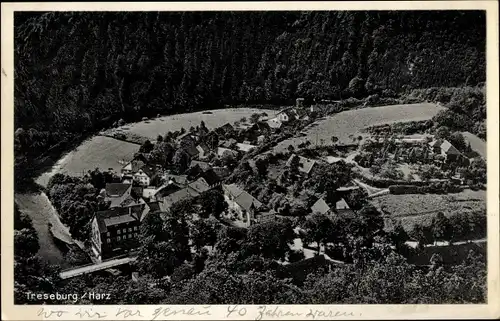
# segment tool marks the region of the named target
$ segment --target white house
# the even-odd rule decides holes
[[[140,170],[133,174],[133,180],[139,184],[139,185],[144,186],[146,187],[150,185],[150,183],[151,177],[142,170],[144,169],[140,169]]]
[[[224,193],[224,198],[227,204],[229,209],[237,213],[238,219],[242,220],[246,227],[250,226],[255,218],[262,207],[262,203],[255,198],[247,192],[243,190],[233,183],[229,185],[222,185]]]
[[[278,120],[282,122],[286,122],[297,119],[298,117],[297,113],[292,107],[288,107],[278,112],[277,116],[276,116]]]
[[[268,125],[273,129],[277,129],[281,128],[282,124],[282,123],[276,116],[275,118],[269,119],[267,122]]]

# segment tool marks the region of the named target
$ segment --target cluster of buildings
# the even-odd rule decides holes
[[[468,159],[461,152],[446,139],[435,139],[430,135],[424,135],[419,137],[406,137],[393,139],[395,144],[408,146],[408,148],[399,149],[399,153],[396,153],[395,157],[405,159],[412,158],[412,154],[416,158],[423,161],[426,160],[431,160],[439,164],[449,163]],[[383,138],[373,140],[378,143],[383,143],[385,139]]]
[[[251,124],[241,123],[236,126],[227,123],[211,131],[203,126],[182,134],[176,138],[177,145],[189,155],[191,160],[189,175],[175,175],[168,173],[159,165],[150,163],[144,154],[139,154],[121,169],[119,182],[106,184],[99,197],[109,203],[109,209],[96,212],[91,222],[91,251],[96,262],[130,252],[139,246],[140,225],[150,213],[167,211],[176,203],[189,198],[194,198],[212,189],[220,189],[229,208],[226,214],[241,222],[247,227],[254,223],[274,218],[274,211],[270,211],[254,197],[234,184],[226,185],[221,182],[231,173],[225,166],[215,166],[210,161],[215,157],[220,159],[227,156],[236,157],[244,153],[250,152],[284,124],[294,120],[307,118],[307,111],[303,109],[303,99],[297,99],[297,107],[289,107],[282,110],[272,119],[262,118]],[[301,171],[308,172],[312,169],[315,161],[310,162],[301,158]],[[160,187],[152,186],[152,179],[159,175],[164,183]]]

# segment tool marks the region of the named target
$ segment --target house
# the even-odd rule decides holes
[[[259,121],[259,122],[254,123],[251,127],[247,129],[246,133],[249,138],[249,139],[254,140],[254,138],[260,135],[268,135],[271,133],[271,129],[270,125],[266,122]]]
[[[170,180],[165,184],[157,189],[154,193],[154,199],[157,200],[161,199],[167,196],[184,188],[185,186]]]
[[[188,186],[188,187],[196,192],[196,193],[201,194],[211,189],[210,185],[209,185],[203,177],[200,177],[194,181],[189,183]]]
[[[230,149],[238,143],[235,139],[231,138],[227,140],[225,140],[220,142],[219,146],[221,147]]]
[[[229,155],[233,157],[237,157],[238,156],[238,152],[234,150],[227,148],[222,147],[218,147],[217,150],[217,156],[222,157],[226,155]]]
[[[237,145],[236,145],[238,149],[239,150],[246,153],[250,151],[256,147],[255,145],[241,143],[237,143]]]
[[[283,123],[284,122],[280,121],[278,117],[274,117],[276,118],[269,119],[267,122],[271,129],[280,129]]]
[[[104,190],[100,192],[102,196],[103,195],[106,202],[110,201],[110,208],[122,206],[120,204],[131,196],[132,188],[132,184],[116,183],[107,183]]]
[[[352,211],[347,203],[344,198],[342,198],[336,202],[335,207],[335,212],[339,214],[344,214],[353,213],[353,211]]]
[[[154,200],[155,199],[155,195],[157,191],[158,190],[154,187],[146,187],[148,188],[143,188],[142,193],[142,198],[150,200]]]
[[[195,145],[193,144],[186,144],[181,147],[192,159],[195,158],[197,158],[199,155],[199,151]]]
[[[207,157],[210,153],[210,149],[209,148],[206,144],[202,143],[198,145],[197,144],[196,148],[198,152],[197,158],[198,157],[199,159],[203,159]]]
[[[258,213],[258,214],[255,219],[257,223],[265,223],[267,222],[276,220],[276,211],[272,210],[264,212]]]
[[[133,174],[133,181],[137,183],[142,186],[144,186],[146,187],[150,185],[151,177],[147,174],[141,169],[140,170]]]
[[[211,150],[215,149],[219,144],[219,136],[215,131],[211,131],[204,137],[204,141]]]
[[[288,122],[299,118],[294,108],[292,107],[288,107],[284,109],[283,109],[277,113],[276,118],[283,123]]]
[[[199,196],[201,194],[194,189],[188,186],[188,187],[183,188],[172,193],[160,199],[159,200],[160,209],[163,211],[168,211],[172,205],[183,200]]]
[[[91,221],[91,245],[92,253],[98,262],[124,253],[139,246],[139,232],[140,224],[147,206],[147,204],[127,207],[118,207],[96,212]]]
[[[221,179],[225,178],[231,175],[231,171],[226,167],[218,166],[220,167],[213,167],[212,169],[217,176]]]
[[[181,186],[185,186],[187,183],[187,175],[179,175],[169,174],[165,174],[161,176],[163,180],[168,183],[169,182],[175,183]]]
[[[187,132],[177,137],[177,142],[178,142],[180,146],[191,146],[195,147],[196,145],[196,139],[193,133]]]
[[[208,170],[212,168],[210,164],[206,162],[200,161],[192,160],[190,164],[190,168],[192,168],[196,166],[199,166],[202,171],[204,171]]]
[[[456,161],[462,155],[451,143],[446,140],[439,139],[431,142],[429,144],[432,150],[435,154],[439,154],[445,157],[446,162],[452,161]]]
[[[286,167],[290,167],[293,163],[294,159],[298,157],[298,162],[299,166],[298,168],[299,172],[301,172],[307,175],[309,175],[313,169],[317,162],[314,160],[309,159],[302,156],[299,156],[295,154],[292,154],[289,158],[286,163]]]
[[[229,123],[224,124],[224,125],[219,127],[214,130],[220,137],[224,137],[229,134],[233,134],[234,133],[234,129],[232,125]]]
[[[314,214],[315,213],[326,214],[331,212],[331,210],[330,205],[329,207],[322,197],[315,202],[311,208],[311,212]]]
[[[140,170],[140,169],[147,163],[140,159],[135,159],[125,165],[121,170],[122,179],[124,177],[126,177],[131,178],[133,174]]]
[[[236,184],[232,184],[226,185],[222,185],[224,194],[224,199],[228,204],[228,208],[236,213],[237,217],[244,222],[247,227],[251,225],[253,221],[261,210],[263,206],[263,204],[247,192],[238,187]]]

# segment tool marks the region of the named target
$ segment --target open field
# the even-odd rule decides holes
[[[278,144],[274,149],[277,152],[285,150],[290,144],[296,147],[301,143],[307,140],[314,144],[321,144],[322,140],[326,144],[331,144],[331,136],[339,137],[339,144],[353,144],[353,138],[359,136],[366,137],[367,133],[362,133],[363,129],[369,126],[398,122],[419,121],[430,119],[440,111],[444,109],[444,107],[429,103],[422,103],[420,104],[394,105],[388,106],[357,109],[342,112],[335,115],[319,121],[305,130],[305,136],[288,139]]]
[[[486,149],[487,145],[485,141],[473,134],[469,132],[462,132],[463,135],[466,142],[470,143],[471,148],[482,157],[486,160]]]
[[[140,146],[135,144],[121,141],[112,138],[101,136],[96,136],[84,142],[78,147],[67,154],[57,162],[55,166],[50,171],[43,174],[35,181],[42,186],[46,186],[50,178],[56,173],[63,173],[75,176],[82,175],[82,171],[94,170],[97,166],[102,170],[106,170],[111,167],[118,172],[124,165],[119,162],[123,160],[130,160],[135,152],[139,150]]]
[[[249,108],[233,108],[229,109],[221,109],[190,113],[172,115],[130,124],[125,125],[116,129],[115,132],[131,132],[138,135],[149,138],[151,140],[155,140],[159,134],[164,135],[166,132],[179,130],[183,128],[187,130],[192,126],[199,126],[201,121],[204,121],[207,128],[215,128],[223,125],[226,123],[233,123],[240,120],[243,117],[249,118],[253,113],[267,113],[269,118],[274,117],[277,112],[276,110]]]
[[[380,196],[371,200],[372,204],[376,206],[386,217],[388,222],[393,218],[400,220],[406,229],[410,229],[415,223],[430,224],[431,220],[438,212],[442,212],[447,216],[458,213],[468,213],[486,209],[486,191],[479,191],[465,190],[459,193],[443,195],[435,194],[414,194],[394,195],[392,194]]]

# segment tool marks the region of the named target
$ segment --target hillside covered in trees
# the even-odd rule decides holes
[[[21,135],[16,145],[16,165],[20,168],[50,148],[112,124],[117,119],[136,120],[141,117],[219,107],[223,104],[256,103],[286,104],[298,97],[309,99],[339,99],[372,95],[393,96],[424,88],[474,86],[485,81],[485,13],[479,11],[335,12],[236,12],[62,13],[15,13],[15,126]]]

